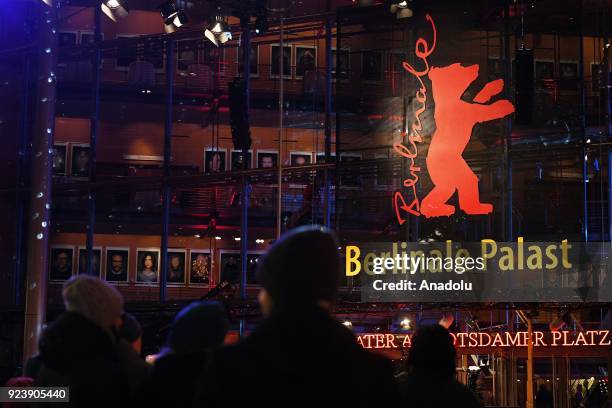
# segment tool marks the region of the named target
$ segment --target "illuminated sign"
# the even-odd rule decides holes
[[[458,191],[459,207],[467,214],[487,214],[493,212],[493,205],[480,202],[477,177],[464,159],[462,155],[471,137],[475,124],[502,118],[514,112],[514,107],[510,101],[501,99],[490,104],[491,99],[503,91],[504,83],[501,78],[487,83],[470,102],[461,98],[470,85],[479,77],[479,65],[462,66],[459,62],[441,67],[430,66],[428,59],[435,49],[437,38],[436,26],[431,16],[427,14],[426,19],[432,26],[432,46],[423,38],[418,38],[415,44],[415,55],[425,67],[420,71],[404,61],[403,67],[417,79],[419,85],[414,98],[420,104],[409,132],[402,134],[402,143],[394,143],[394,150],[401,156],[409,160],[409,177],[402,182],[407,191],[396,191],[393,196],[393,204],[397,219],[400,225],[406,222],[408,214],[430,217],[451,216],[455,211],[455,207],[446,202]],[[417,143],[423,143],[421,115],[426,109],[428,90],[423,79],[426,75],[430,79],[431,91],[435,104],[434,118],[436,123],[436,130],[432,136],[426,159],[428,173],[434,186],[421,202],[418,196],[417,185],[421,168],[414,165],[419,153]]]
[[[591,330],[582,332],[561,331],[547,332],[536,331],[532,332],[532,342],[534,347],[565,347],[608,346],[612,346],[612,340],[609,330]],[[456,348],[467,348],[488,347],[497,348],[520,347],[527,347],[529,337],[526,331],[518,332],[500,332],[496,333],[476,332],[467,332],[451,333]],[[411,347],[411,335],[407,334],[377,333],[365,333],[357,336],[357,342],[365,349],[389,350],[407,348]]]

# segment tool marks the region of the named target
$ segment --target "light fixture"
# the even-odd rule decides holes
[[[183,10],[179,8],[174,0],[170,0],[160,6],[160,13],[164,21],[165,27],[166,32],[173,32],[175,27],[179,28],[186,24],[188,20],[186,15]]]
[[[391,4],[390,8],[390,12],[396,15],[397,19],[409,18],[413,16],[413,11],[410,7],[411,0],[402,0],[404,1],[395,2]]]
[[[256,242],[258,244],[263,244],[265,242],[264,239],[256,239],[255,243]]]
[[[100,6],[103,13],[110,19],[115,22],[116,22],[118,18],[123,18],[127,16],[129,12],[127,0],[104,0]]]
[[[348,320],[345,320],[342,324],[346,327],[350,329],[351,327],[352,329],[352,322]]]
[[[223,16],[217,16],[211,25],[211,27],[205,29],[204,36],[217,46],[221,43],[222,44],[232,39],[232,35],[229,26],[225,20]]]
[[[235,241],[239,241],[242,239],[239,237],[235,237],[234,239]]]
[[[400,325],[402,329],[410,329],[410,320],[408,318],[404,318],[400,321]]]
[[[215,236],[216,241],[217,240],[221,240],[222,238],[219,236]]]

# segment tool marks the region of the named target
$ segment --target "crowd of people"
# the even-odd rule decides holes
[[[404,371],[396,376],[390,360],[361,348],[351,330],[332,317],[331,310],[339,283],[338,245],[334,235],[320,227],[301,227],[291,231],[273,245],[260,262],[258,273],[262,287],[258,298],[264,318],[252,332],[235,344],[223,345],[229,325],[226,311],[218,302],[200,301],[190,304],[176,315],[164,346],[157,355],[146,360],[141,356],[142,329],[134,317],[124,312],[122,296],[114,287],[94,277],[81,275],[66,282],[62,292],[66,310],[41,335],[38,354],[29,359],[23,377],[12,380],[22,385],[47,386],[66,386],[70,388],[70,405],[81,407],[150,406],[186,407],[291,406],[381,407],[393,402],[414,407],[480,407],[481,403],[472,392],[455,379],[456,353],[451,335],[443,326],[423,326],[415,333]]]

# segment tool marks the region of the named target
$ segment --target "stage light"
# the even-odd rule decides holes
[[[129,11],[127,4],[127,0],[104,0],[100,5],[102,12],[110,19],[115,22],[116,22],[118,18],[123,18],[128,15]]]
[[[229,26],[225,20],[222,16],[217,16],[211,25],[211,27],[205,29],[204,36],[217,46],[221,43],[222,44],[232,39],[232,35]]]
[[[219,236],[215,236],[216,241],[217,240],[221,240],[222,238]]]
[[[410,1],[404,0],[403,1],[392,3],[390,7],[390,12],[396,15],[397,19],[409,18],[413,16],[413,12],[409,5]]]
[[[188,20],[186,15],[183,10],[178,7],[175,1],[171,0],[161,5],[160,8],[160,13],[163,19],[166,26],[179,28],[186,24],[187,20]]]
[[[410,329],[410,325],[411,321],[407,318],[405,318],[400,321],[400,325],[402,329]]]
[[[350,329],[352,328],[352,322],[348,320],[345,320],[342,324],[346,327]]]
[[[235,237],[234,240],[238,242],[239,241],[242,239],[239,237]]]

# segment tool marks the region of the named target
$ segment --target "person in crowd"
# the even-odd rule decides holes
[[[258,269],[259,279],[263,287],[258,298],[265,319],[245,338],[237,344],[222,348],[213,354],[204,371],[196,401],[197,406],[213,407],[242,406],[313,406],[380,407],[396,402],[397,391],[393,375],[392,363],[384,357],[372,354],[361,347],[351,331],[329,314],[338,288],[340,269],[336,238],[322,227],[307,226],[294,229],[276,242],[260,261]]]
[[[36,373],[35,386],[63,386],[70,387],[70,406],[104,407],[124,405],[130,397],[130,387],[128,375],[130,362],[119,358],[117,351],[117,333],[120,327],[123,310],[123,298],[115,288],[95,277],[85,275],[81,275],[66,281],[61,292],[66,310],[43,332],[39,341],[40,367]]]
[[[168,336],[166,345],[155,359],[150,378],[140,392],[140,401],[143,406],[167,406],[188,407],[192,405],[197,383],[210,351],[222,345],[228,330],[228,322],[226,310],[218,302],[208,301],[200,301],[192,303],[179,312],[173,322]]]
[[[129,380],[130,392],[133,397],[147,379],[150,371],[150,367],[141,356],[142,350],[142,336],[143,332],[140,324],[133,315],[126,313],[122,315],[122,321],[118,333],[116,347],[117,354],[119,362],[124,366]]]
[[[535,396],[535,408],[553,408],[553,396],[551,391],[547,388],[545,384],[540,384],[538,391]]]
[[[398,377],[404,406],[424,408],[444,408],[454,406],[466,408],[478,408],[483,406],[474,394],[467,387],[456,380],[456,352],[452,337],[446,328],[438,325],[423,326],[417,330],[412,339],[412,343],[406,363],[406,371]]]

